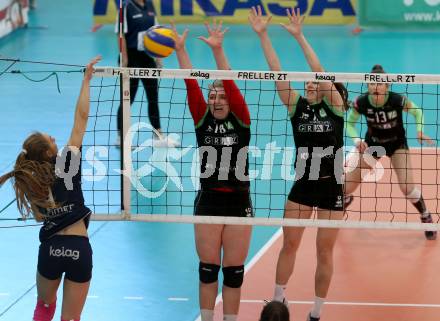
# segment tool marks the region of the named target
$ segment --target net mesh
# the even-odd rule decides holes
[[[86,202],[95,214],[94,219],[101,220],[169,221],[195,223],[220,223],[270,225],[424,229],[438,229],[439,186],[438,159],[439,88],[440,76],[432,75],[325,73],[277,73],[254,71],[179,70],[163,69],[124,69],[106,67],[97,68],[91,86],[91,111],[82,151],[83,189]],[[317,211],[308,219],[283,219],[284,207],[295,178],[294,163],[295,151],[291,126],[287,110],[279,98],[273,80],[287,80],[303,96],[305,81],[335,81],[345,84],[351,101],[366,91],[368,82],[389,83],[391,91],[404,95],[421,107],[424,115],[424,132],[434,140],[434,146],[422,146],[418,143],[415,119],[410,113],[402,113],[409,149],[409,159],[412,169],[407,175],[412,175],[415,185],[420,187],[428,209],[433,214],[434,224],[420,224],[418,213],[402,192],[393,168],[407,168],[409,163],[397,166],[385,157],[378,162],[374,170],[363,170],[364,180],[354,192],[354,202],[346,209],[343,221],[317,220]],[[194,125],[187,102],[187,92],[184,82],[185,78],[197,79],[205,97],[214,79],[231,79],[235,81],[248,104],[251,116],[251,138],[249,150],[250,188],[255,218],[215,217],[193,217],[194,200],[199,187],[199,160]],[[3,73],[12,76],[20,74],[33,81],[44,81],[56,78],[56,86],[49,98],[55,101],[74,101],[78,86],[66,87],[60,84],[61,75],[77,85],[83,66],[61,65],[49,72],[46,64],[32,62],[33,72],[16,70],[19,60],[7,60]],[[148,118],[148,101],[141,84],[131,108],[129,102],[129,78],[158,78],[161,130],[171,139],[180,142],[180,146],[165,147],[156,140]],[[345,170],[350,171],[357,154],[351,139],[344,129]],[[118,142],[117,113],[122,100],[123,104],[124,132],[122,145]],[[367,127],[365,118],[361,117],[355,126],[360,136],[364,137]]]
[[[293,87],[304,96],[304,81],[324,81],[328,79],[344,83],[348,90],[350,100],[367,91],[367,82],[389,82],[391,91],[404,95],[423,108],[425,122],[423,131],[435,141],[434,147],[421,147],[417,140],[415,119],[408,113],[403,114],[412,168],[411,174],[416,185],[420,187],[428,208],[434,216],[435,225],[438,221],[438,154],[437,147],[438,133],[439,77],[434,75],[319,74],[311,73],[272,73],[253,71],[175,70],[136,69],[128,70],[98,67],[93,92],[93,109],[86,139],[89,156],[87,172],[91,181],[86,184],[87,198],[95,213],[110,214],[118,212],[119,206],[124,202],[123,189],[129,189],[125,219],[139,220],[201,222],[213,223],[224,222],[243,224],[288,225],[422,229],[428,226],[419,224],[419,214],[401,191],[389,159],[383,157],[373,170],[363,170],[367,175],[354,194],[355,200],[345,213],[345,219],[341,222],[321,222],[314,213],[311,220],[296,220],[282,219],[287,196],[294,181],[294,169],[295,153],[291,126],[286,108],[278,97],[273,79],[290,80]],[[234,79],[247,102],[251,115],[251,139],[249,151],[249,163],[252,201],[256,218],[252,219],[208,217],[193,217],[194,199],[199,186],[198,172],[199,164],[194,124],[187,103],[187,93],[183,78],[196,78],[206,98],[213,79]],[[148,104],[144,90],[140,89],[131,108],[125,105],[124,116],[129,118],[131,139],[125,139],[123,148],[130,151],[131,159],[124,174],[130,183],[128,187],[121,179],[121,151],[113,143],[117,138],[115,114],[119,105],[119,78],[123,74],[128,78],[159,78],[159,98],[161,129],[168,137],[180,142],[180,147],[159,148],[148,119]],[[352,140],[345,134],[344,138],[346,163],[346,170],[350,170],[355,153]],[[356,127],[362,138],[367,128],[365,120],[362,116]],[[89,167],[101,161],[106,166],[105,174]],[[108,214],[97,219],[111,219]]]

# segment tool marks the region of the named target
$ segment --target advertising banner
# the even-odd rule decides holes
[[[202,23],[208,18],[216,18],[226,23],[243,24],[248,24],[247,16],[251,7],[259,5],[263,7],[263,14],[273,16],[273,23],[286,22],[286,9],[295,7],[300,9],[301,13],[306,15],[305,24],[353,24],[356,20],[356,15],[355,11],[357,0],[244,0],[152,0],[158,19],[160,23],[166,23],[172,20],[178,23]],[[118,0],[95,0],[94,14],[95,18],[95,23],[114,23],[116,16],[115,9],[116,11]]]
[[[114,24],[116,20],[119,7],[119,0],[94,0],[93,12],[94,20],[94,24]]]
[[[28,12],[29,6],[27,0],[0,0],[0,39],[14,30],[21,27],[25,26],[28,22]]]
[[[440,0],[358,0],[358,14],[360,25],[363,26],[411,28],[440,28]]]

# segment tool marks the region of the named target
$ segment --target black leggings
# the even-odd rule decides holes
[[[148,114],[151,125],[156,129],[161,128],[160,121],[158,103],[158,78],[130,78],[130,104],[132,104],[136,95],[139,83],[139,79],[141,79],[144,88],[146,92],[148,103]],[[127,48],[128,62],[128,67],[141,68],[157,68],[156,63],[154,59],[147,55],[147,54],[136,49]],[[122,110],[121,105],[119,105],[117,117],[117,122],[118,130],[121,134],[122,126]]]

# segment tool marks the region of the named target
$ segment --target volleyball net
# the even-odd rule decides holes
[[[91,86],[91,109],[82,151],[82,183],[86,204],[93,210],[95,220],[116,220],[293,226],[439,230],[439,155],[437,147],[438,137],[440,75],[283,72],[152,69],[130,69],[107,67],[97,67]],[[284,219],[283,214],[288,195],[295,180],[295,148],[288,111],[278,96],[275,86],[277,80],[290,82],[292,87],[304,96],[304,81],[319,82],[330,81],[343,83],[348,90],[351,102],[368,90],[368,83],[388,83],[391,91],[404,95],[422,109],[424,117],[424,132],[434,140],[434,146],[421,146],[417,138],[418,125],[412,114],[404,112],[403,117],[409,149],[410,172],[416,185],[420,188],[428,209],[433,214],[434,224],[420,224],[419,214],[403,193],[389,158],[384,157],[370,169],[363,169],[364,179],[354,193],[354,202],[346,208],[343,220],[320,220],[315,210],[311,218]],[[194,124],[187,101],[188,95],[184,79],[196,79],[206,98],[214,80],[230,79],[235,81],[247,103],[251,118],[251,138],[248,151],[250,191],[255,217],[193,216],[194,201],[200,186],[200,162]],[[44,82],[50,74],[57,77],[57,90],[51,84],[52,93],[44,92],[48,102],[58,105],[74,104],[79,88],[81,66],[61,65],[49,73],[47,65],[32,65],[33,74],[24,72],[21,66],[15,61],[2,72],[3,77],[15,77],[19,74],[40,78]],[[164,144],[158,140],[149,120],[148,101],[141,83],[134,101],[130,107],[130,79],[142,80],[155,77],[159,84],[159,103],[161,129],[166,138]],[[343,152],[345,172],[354,170],[359,155],[344,125],[344,145]],[[355,125],[360,137],[364,137],[367,129],[365,118],[361,117]],[[58,108],[47,117],[71,117]],[[118,110],[122,105],[121,122],[122,134],[119,139]],[[61,79],[61,73],[70,81],[67,87]],[[349,119],[347,111],[344,117],[346,126]],[[169,140],[179,144],[168,144]],[[60,133],[50,133],[57,137]]]
[[[438,114],[440,76],[434,75],[330,73],[241,71],[150,69],[123,69],[108,67],[101,67],[96,69],[92,94],[92,109],[84,146],[83,174],[85,198],[94,212],[96,220],[118,220],[269,225],[406,229],[436,229],[440,228],[438,212],[439,201],[438,196],[439,175],[437,150],[439,113]],[[346,210],[343,220],[318,220],[316,211],[310,219],[283,219],[284,206],[295,179],[295,150],[291,126],[287,110],[279,98],[275,86],[275,80],[291,81],[291,86],[304,96],[304,82],[311,81],[315,82],[330,81],[343,83],[348,90],[351,101],[368,90],[368,83],[388,83],[391,91],[404,95],[422,108],[424,116],[424,132],[434,140],[434,146],[421,146],[417,139],[417,123],[410,113],[403,114],[409,148],[409,161],[412,166],[411,174],[415,183],[421,190],[429,211],[433,214],[434,224],[421,224],[416,210],[401,191],[389,159],[383,158],[370,169],[364,169],[364,180],[354,193],[354,202]],[[235,81],[244,97],[251,113],[251,139],[248,152],[250,189],[255,218],[193,216],[194,200],[199,189],[200,165],[194,126],[187,102],[187,92],[183,79],[197,79],[206,98],[212,81],[228,79]],[[159,83],[159,106],[162,132],[178,144],[168,146],[158,146],[153,129],[148,119],[148,102],[144,91],[141,86],[130,108],[129,78],[157,78]],[[353,170],[358,155],[352,141],[344,128],[344,146],[345,172]],[[113,143],[118,140],[116,126],[116,110],[121,100],[123,108],[123,125],[120,149]],[[367,127],[365,119],[361,118],[356,125],[360,137],[364,137]]]

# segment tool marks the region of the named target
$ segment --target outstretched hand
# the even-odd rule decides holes
[[[248,19],[254,31],[259,35],[263,33],[267,30],[267,27],[273,17],[271,15],[264,19],[262,15],[262,11],[261,6],[257,5],[259,6],[253,6],[250,11],[249,14]]]
[[[203,41],[207,44],[213,49],[218,49],[222,47],[224,36],[227,31],[228,31],[228,27],[222,30],[222,21],[221,21],[217,24],[216,20],[214,20],[212,24],[212,28],[211,26],[208,22],[204,22],[207,29],[209,37],[208,38],[201,36],[197,38]]]
[[[301,16],[299,7],[296,12],[296,14],[294,9],[286,9],[286,11],[289,21],[289,23],[285,24],[281,23],[281,27],[282,26],[290,33],[295,37],[300,36],[302,33],[302,26],[305,16]]]
[[[94,66],[94,65],[98,63],[102,58],[100,55],[98,55],[89,62],[86,66],[84,73],[84,79],[90,81],[93,76]]]
[[[173,31],[174,36],[175,40],[175,50],[178,51],[184,48],[186,39],[189,31],[188,29],[185,29],[181,36],[178,33],[175,25],[174,22],[171,22],[171,28]]]

